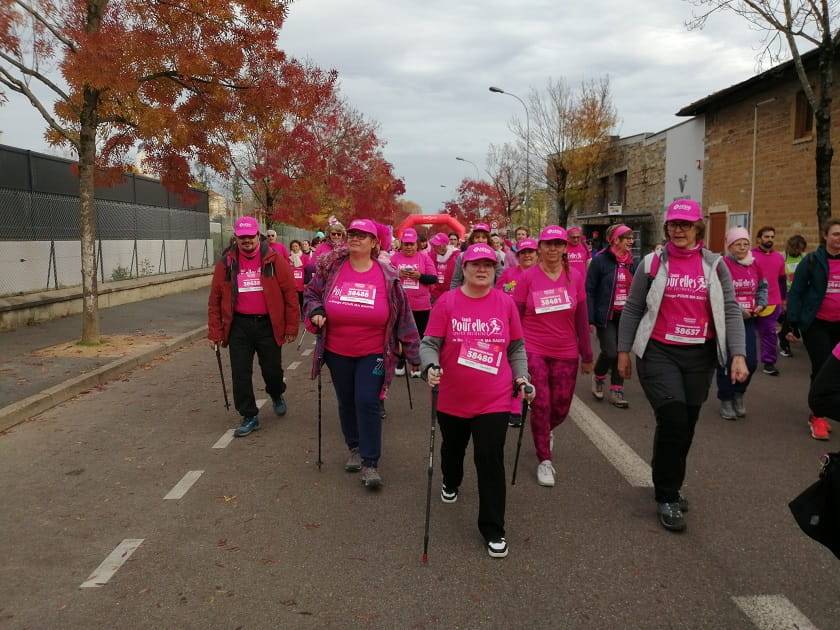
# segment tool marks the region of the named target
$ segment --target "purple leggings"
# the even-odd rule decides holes
[[[781,309],[780,305],[776,307],[773,313],[765,317],[759,317],[755,318],[755,327],[758,337],[760,345],[760,359],[762,363],[769,364],[775,364],[778,358],[778,352],[777,322]]]
[[[568,414],[575,389],[578,364],[578,359],[559,359],[528,353],[528,367],[532,383],[536,389],[536,397],[532,404],[529,419],[538,461],[551,460],[551,453],[549,443],[551,431],[565,420]]]

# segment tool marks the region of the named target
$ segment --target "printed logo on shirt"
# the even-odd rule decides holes
[[[579,251],[568,251],[567,254],[568,261],[571,263],[578,263],[583,261],[584,257],[583,252]]]
[[[668,276],[665,289],[667,293],[684,299],[701,300],[707,299],[707,283],[704,276],[693,276],[688,274],[678,275],[673,273]]]
[[[486,320],[479,318],[465,317],[457,318],[453,317],[450,321],[450,329],[453,341],[460,341],[467,337],[479,337],[486,342],[496,342],[500,343],[504,342],[504,325],[500,319],[493,317]]]

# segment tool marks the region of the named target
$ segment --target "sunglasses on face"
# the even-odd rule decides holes
[[[347,238],[350,239],[363,239],[371,235],[364,232],[361,232],[353,231],[347,233]]]

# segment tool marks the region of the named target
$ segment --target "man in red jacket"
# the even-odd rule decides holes
[[[242,437],[259,428],[258,413],[252,384],[253,358],[256,351],[267,392],[272,399],[275,413],[279,416],[285,415],[287,408],[283,396],[286,387],[283,378],[281,345],[295,341],[298,327],[298,303],[293,276],[287,261],[277,254],[267,243],[259,244],[259,223],[252,217],[240,217],[233,228],[237,243],[215,265],[208,306],[208,339],[213,350],[218,345],[229,347],[235,409],[242,415],[242,423],[235,431],[235,436]]]

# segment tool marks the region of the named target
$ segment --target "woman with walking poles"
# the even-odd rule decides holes
[[[441,500],[445,503],[456,503],[464,475],[463,464],[467,445],[472,438],[478,484],[479,502],[478,527],[491,557],[500,558],[507,556],[508,546],[505,536],[505,484],[504,449],[512,398],[528,384],[527,363],[520,321],[513,302],[504,293],[493,288],[497,258],[494,250],[486,242],[469,246],[462,256],[464,283],[456,289],[443,294],[433,307],[421,347],[423,374],[429,385],[439,387],[437,417],[442,437],[441,452],[442,485]],[[527,398],[531,400],[534,393],[528,393]]]
[[[587,374],[592,371],[592,353],[589,330],[584,279],[578,271],[570,267],[566,254],[568,238],[565,228],[554,225],[544,227],[539,236],[539,263],[524,272],[513,293],[513,298],[521,318],[527,352],[528,367],[536,392],[530,413],[531,430],[538,460],[537,481],[540,486],[551,487],[555,484],[555,470],[552,463],[553,430],[567,418],[574,393],[579,362],[581,372]]]
[[[744,382],[749,374],[745,360],[745,336],[742,311],[738,304],[729,271],[721,256],[703,248],[705,229],[701,207],[696,201],[685,199],[672,202],[666,211],[664,231],[667,242],[661,254],[649,253],[635,275],[619,326],[618,351],[618,370],[625,379],[631,376],[630,350],[636,355],[640,382],[656,417],[652,463],[652,474],[659,521],[669,531],[683,531],[686,526],[684,515],[688,504],[680,492],[685,477],[686,463],[702,404],[706,400],[716,364],[728,367],[731,382]]]
[[[618,327],[637,264],[632,255],[634,236],[632,229],[623,224],[617,224],[609,234],[609,246],[593,258],[586,275],[587,308],[590,324],[595,327],[599,341],[600,351],[594,370],[592,381],[592,393],[596,400],[603,400],[607,374],[610,373],[609,402],[620,409],[630,407],[624,395],[623,379],[618,372],[617,359]]]
[[[382,419],[379,402],[385,398],[400,354],[399,345],[414,370],[419,370],[419,336],[404,290],[394,269],[378,260],[380,234],[373,220],[357,219],[347,229],[347,247],[339,246],[318,261],[315,275],[304,291],[305,319],[318,333],[313,360],[313,379],[318,375],[324,362],[330,370],[337,398],[342,431],[350,454],[345,466],[347,472],[361,472],[361,480],[368,489],[380,488],[383,481],[378,469],[381,452]]]

